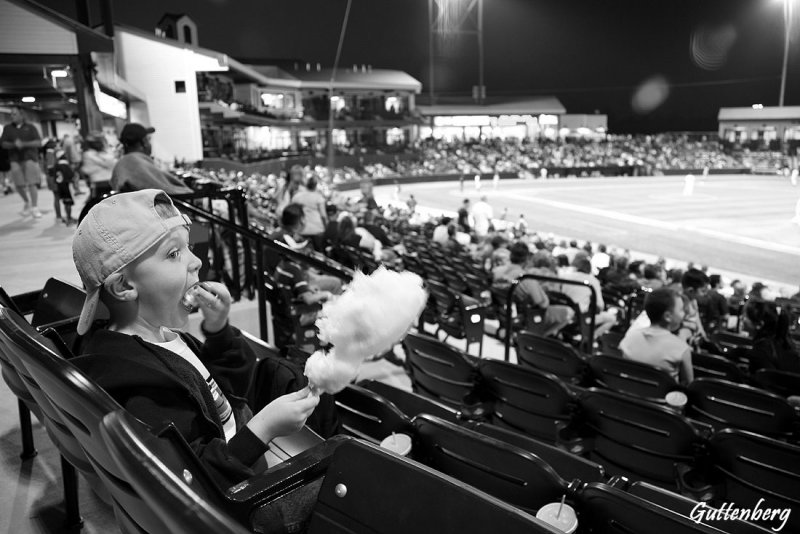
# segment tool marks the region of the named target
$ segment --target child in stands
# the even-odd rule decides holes
[[[74,202],[69,186],[72,182],[74,178],[74,172],[66,158],[64,150],[56,153],[56,161],[54,165],[48,169],[48,187],[53,192],[54,198],[54,208],[56,216],[56,222],[60,221],[69,226],[75,222],[71,215]],[[63,203],[65,218],[61,214],[61,204]]]
[[[189,250],[189,219],[180,214],[164,191],[150,189],[110,196],[93,207],[78,227],[73,243],[73,257],[87,293],[77,332],[87,335],[75,364],[90,376],[132,414],[156,428],[171,420],[224,489],[253,475],[253,465],[261,458],[273,438],[291,434],[300,429],[319,401],[307,388],[279,397],[254,415],[245,401],[255,359],[243,341],[241,332],[227,323],[232,298],[224,285],[214,282],[197,283],[201,261]],[[205,343],[178,330],[186,326],[191,307],[185,296],[191,294],[203,315],[202,330],[206,337]],[[96,309],[101,300],[111,313],[107,324],[93,324]]]
[[[652,291],[645,299],[644,308],[651,325],[638,329],[629,329],[619,346],[625,358],[648,364],[666,371],[681,384],[689,384],[693,379],[693,371],[690,346],[682,339],[673,333],[681,327],[685,315],[684,302],[680,294],[670,288],[660,288]]]

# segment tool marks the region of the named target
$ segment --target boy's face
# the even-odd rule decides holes
[[[677,330],[681,325],[685,315],[685,312],[683,300],[680,296],[676,296],[674,299],[672,310],[665,315],[669,322],[668,329],[673,332]]]
[[[181,303],[181,298],[188,289],[198,281],[198,273],[202,262],[188,249],[189,233],[186,227],[181,226],[172,229],[168,235],[157,244],[150,248],[142,257],[127,268],[127,282],[137,290],[138,316],[153,326],[163,326],[173,328],[183,328],[188,320],[188,312]]]

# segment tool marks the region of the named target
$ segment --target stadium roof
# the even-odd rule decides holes
[[[353,70],[347,69],[341,69],[336,72],[334,85],[336,89],[361,90],[380,90],[384,91],[395,90],[411,91],[417,93],[421,91],[422,83],[403,71],[386,69]],[[328,89],[331,77],[332,69],[320,69],[307,71],[301,70],[285,72],[290,76],[300,80],[303,89]]]
[[[789,120],[795,120],[800,119],[800,106],[790,106],[780,107],[772,106],[759,109],[755,109],[751,107],[720,108],[717,120],[724,121]]]
[[[437,99],[435,105],[418,104],[417,109],[424,116],[494,115],[515,115],[564,114],[566,110],[559,100],[553,96],[537,97],[513,99],[509,98],[488,98],[485,103],[478,103],[471,98],[455,99]]]

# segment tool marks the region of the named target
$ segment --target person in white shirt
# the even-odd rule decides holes
[[[684,320],[684,303],[681,295],[671,288],[659,288],[648,294],[645,300],[645,312],[650,320],[650,326],[638,329],[629,329],[619,346],[624,358],[648,364],[666,371],[678,382],[685,385],[693,380],[692,354],[690,345],[673,333],[679,329]]]
[[[491,220],[493,216],[493,208],[488,204],[486,196],[482,196],[479,202],[475,203],[472,208],[471,213],[473,221],[473,228],[476,235],[480,238],[484,237],[488,234],[491,224]]]

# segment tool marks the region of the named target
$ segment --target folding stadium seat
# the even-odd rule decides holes
[[[635,480],[642,480],[672,489],[677,488],[677,477],[679,464],[693,465],[703,442],[703,434],[711,431],[694,423],[670,409],[614,392],[591,388],[579,396],[579,411],[572,426],[562,430],[561,435],[568,439],[577,434],[583,441],[571,440],[564,445],[572,446],[572,450],[587,454],[590,459],[604,466],[609,475],[625,476]]]
[[[211,532],[223,534],[245,534],[250,532],[217,503],[218,497],[214,491],[204,488],[200,477],[192,473],[193,463],[171,462],[160,440],[136,419],[124,410],[119,410],[105,416],[100,427],[100,432],[114,460],[130,485],[132,490],[143,502],[142,510],[146,507],[162,521],[166,531],[176,534],[194,534],[202,532]]]
[[[395,433],[411,434],[411,420],[399,408],[382,396],[372,391],[357,385],[351,384],[335,395],[335,403],[344,431],[350,435],[378,444],[385,438]]]
[[[0,334],[0,367],[3,379],[17,399],[22,447],[20,456],[24,461],[37,455],[34,442],[32,429],[31,412],[37,415],[37,419],[41,420],[41,414],[35,400],[31,395],[8,353],[12,348],[4,346],[4,337]],[[13,311],[19,314],[10,296],[0,287],[0,308]]]
[[[483,422],[465,421],[462,426],[471,430],[507,443],[538,456],[554,469],[559,476],[566,480],[573,480],[577,479],[584,483],[593,482],[605,482],[607,478],[603,466],[580,456],[571,453],[563,449],[519,432]]]
[[[572,346],[555,338],[545,337],[529,331],[523,331],[518,334],[516,343],[517,359],[520,365],[534,368],[544,372],[553,374],[566,383],[578,385],[585,383],[588,373],[588,358]]]
[[[456,423],[461,420],[461,415],[459,411],[449,406],[418,394],[398,388],[377,380],[361,380],[358,385],[379,395],[391,402],[401,410],[409,419],[423,413],[435,416],[448,421]]]
[[[442,264],[438,267],[444,276],[446,285],[450,288],[450,290],[456,293],[467,293],[468,287],[462,274],[449,265]]]
[[[800,508],[800,500],[797,489],[800,485],[800,447],[746,431],[731,429],[725,429],[715,433],[708,442],[708,456],[704,464],[705,478],[715,491],[711,503],[719,506],[730,502],[739,507],[752,509],[757,502],[761,509],[792,509],[784,532],[800,532],[800,517],[794,512]],[[780,526],[774,521],[766,523],[753,521],[758,524],[770,528]]]
[[[616,357],[622,357],[623,353],[619,348],[619,344],[624,337],[625,331],[616,330],[612,329],[598,338],[600,353],[606,355]]]
[[[308,305],[296,302],[290,288],[285,287],[279,284],[269,275],[265,273],[264,278],[266,296],[272,306],[273,314],[273,321],[276,335],[275,344],[282,348],[288,345],[306,346],[319,348],[319,340],[317,336],[317,330],[312,321],[308,324],[302,324],[309,321],[300,320],[303,316],[315,313],[321,309],[321,304],[312,304]]]
[[[510,444],[428,415],[423,414],[414,418],[415,440],[413,457],[428,466],[533,514],[543,505],[560,500],[568,485],[544,460],[533,454]]]
[[[570,422],[575,405],[576,397],[556,376],[510,363],[493,360],[482,360],[479,365],[481,396],[491,403],[489,410],[491,422],[498,426],[515,430],[552,443],[556,443],[558,426]]]
[[[737,383],[744,383],[747,379],[746,375],[735,363],[724,357],[716,355],[703,351],[695,351],[692,356],[692,362],[695,378],[716,378],[726,380]]]
[[[800,396],[800,374],[772,369],[760,369],[753,375],[752,380],[755,385],[766,390],[786,398],[790,396]]]
[[[486,308],[476,300],[463,294],[453,292],[445,285],[434,280],[428,279],[427,284],[429,291],[429,299],[433,299],[436,305],[437,315],[436,319],[437,325],[436,336],[441,330],[446,334],[445,340],[449,337],[465,340],[467,352],[471,344],[478,343],[479,347],[478,355],[482,354]]]
[[[0,307],[0,336],[5,353],[12,363],[39,410],[40,419],[60,454],[66,513],[66,525],[71,528],[82,524],[78,502],[78,479],[76,469],[93,489],[102,496],[104,492],[103,487],[75,432],[62,412],[60,402],[51,400],[52,386],[48,383],[43,383],[31,370],[34,366],[45,365],[51,360],[72,367],[58,350],[69,351],[63,345],[58,348],[49,340],[45,338],[18,314],[4,307]],[[110,402],[109,409],[115,409],[119,407],[114,401],[105,396]]]
[[[490,290],[491,298],[491,311],[499,323],[496,337],[510,346],[519,331],[526,330],[532,333],[544,335],[547,331],[545,318],[547,309],[535,307],[527,303],[523,303],[513,296],[513,286],[492,286]],[[509,299],[511,303],[511,309],[509,309]]]
[[[440,534],[444,532],[494,532],[535,534],[555,531],[530,515],[511,505],[428,467],[362,442],[353,440],[340,445],[333,454],[311,515],[308,533],[339,532],[397,534],[412,532],[423,534]]]
[[[614,486],[642,499],[688,518],[692,518],[693,514],[697,517],[696,509],[712,506],[708,503],[699,504],[701,502],[691,498],[645,482],[637,481],[631,483],[625,482],[625,487],[621,484],[614,484]],[[745,521],[729,518],[718,518],[715,514],[710,521],[706,515],[701,522],[706,525],[716,528],[720,532],[724,532],[728,534],[767,534],[772,531]]]
[[[625,394],[641,398],[653,402],[664,403],[666,395],[672,391],[677,391],[683,389],[666,371],[647,364],[617,357],[601,355],[597,355],[589,359],[589,364],[595,382],[601,387]]]
[[[460,410],[476,387],[477,369],[477,360],[461,351],[437,339],[423,334],[409,333],[402,342],[406,355],[406,363],[407,371],[411,379],[413,391]]]
[[[580,526],[586,526],[586,531],[596,534],[665,533],[674,534],[721,534],[719,529],[703,524],[698,524],[691,518],[653,503],[620,489],[602,483],[591,483],[573,493],[580,520]]]
[[[800,434],[800,417],[786,399],[770,392],[749,386],[717,379],[703,378],[692,381],[688,388],[689,400],[687,414],[711,425],[718,430],[728,427],[746,430],[773,437],[797,439]]]

